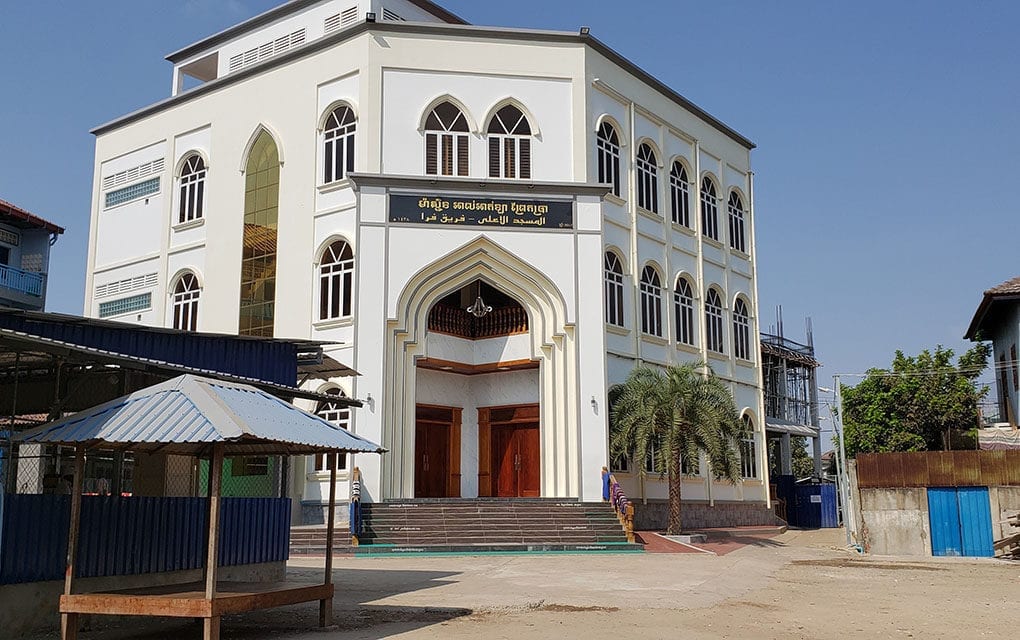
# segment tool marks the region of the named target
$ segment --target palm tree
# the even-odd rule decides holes
[[[729,390],[704,362],[691,362],[662,369],[641,366],[634,369],[625,382],[610,389],[611,446],[614,456],[632,454],[643,475],[645,471],[644,461],[651,455],[655,457],[657,468],[665,469],[668,480],[669,514],[666,533],[673,535],[681,533],[682,459],[688,456],[697,456],[699,451],[706,452],[712,474],[717,478],[725,478],[735,482],[741,476],[737,446],[745,430]]]

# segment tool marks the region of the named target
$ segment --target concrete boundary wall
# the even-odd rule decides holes
[[[746,526],[785,526],[786,522],[780,519],[762,503],[716,501],[714,505],[698,501],[682,501],[681,520],[684,529],[720,528]],[[635,500],[635,528],[639,530],[661,530],[666,528],[668,517],[668,502],[663,500],[648,500],[646,504]]]

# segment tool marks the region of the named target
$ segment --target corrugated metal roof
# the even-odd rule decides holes
[[[769,431],[789,434],[799,436],[817,437],[819,434],[819,428],[808,425],[801,425],[781,418],[766,417],[766,430]]]
[[[380,446],[253,387],[189,375],[183,375],[21,434],[17,439],[27,442],[73,445],[78,444],[141,451],[160,451],[195,455],[207,452],[213,443],[226,442],[225,455],[262,454],[301,454],[331,451],[383,453]]]

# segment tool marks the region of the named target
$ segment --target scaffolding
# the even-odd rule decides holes
[[[806,321],[807,344],[802,344],[785,337],[782,316],[782,307],[777,309],[777,324],[767,333],[761,333],[761,343],[766,426],[770,439],[779,439],[781,448],[780,465],[782,475],[790,475],[792,465],[791,436],[805,436],[813,439],[814,477],[822,477],[816,370],[821,365],[816,358],[813,341],[813,331],[810,318]]]

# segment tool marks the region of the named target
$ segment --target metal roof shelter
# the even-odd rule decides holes
[[[336,453],[383,453],[383,448],[251,386],[185,375],[17,435],[21,443],[42,443],[74,446],[76,451],[64,596],[60,600],[63,640],[77,639],[78,615],[89,614],[188,617],[203,618],[205,640],[219,639],[220,615],[319,600],[321,627],[331,624],[333,591],[332,558],[335,507]],[[129,449],[139,451],[162,451],[211,457],[208,543],[204,585],[174,585],[162,588],[91,594],[74,594],[85,452],[98,448]],[[252,454],[288,454],[329,453],[331,474],[324,583],[317,585],[217,584],[220,499],[224,455]]]
[[[333,401],[361,407],[358,400],[327,396],[298,388],[298,383],[311,378],[352,376],[358,373],[323,353],[323,342],[243,337],[217,334],[193,333],[57,314],[0,310],[0,413],[3,419],[29,414],[47,414],[54,417],[80,410],[181,374],[193,374],[252,385],[288,400],[296,398]]]

